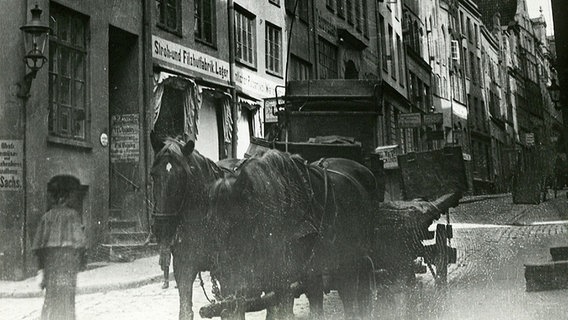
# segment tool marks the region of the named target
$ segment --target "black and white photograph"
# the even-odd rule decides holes
[[[198,320],[202,319],[245,320],[561,320],[568,319],[568,96],[568,23],[567,0],[0,0],[0,64],[3,75],[0,80],[0,320]]]

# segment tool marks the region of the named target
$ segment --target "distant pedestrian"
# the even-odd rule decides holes
[[[49,202],[49,209],[42,218],[36,232],[32,248],[38,259],[39,269],[43,269],[43,278],[41,286],[46,289],[44,303],[41,315],[41,320],[75,320],[75,297],[77,273],[85,267],[86,257],[85,253],[86,239],[79,212],[69,206],[73,196],[81,184],[77,178],[67,175],[59,175],[50,180],[47,187]]]

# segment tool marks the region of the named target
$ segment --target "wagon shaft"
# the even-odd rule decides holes
[[[233,298],[210,304],[205,306],[200,309],[199,313],[202,318],[207,318],[220,317],[224,310],[233,311],[240,307],[238,304],[242,303],[245,312],[255,312],[263,310],[277,303],[277,297],[275,293],[271,292],[260,297],[241,300]]]

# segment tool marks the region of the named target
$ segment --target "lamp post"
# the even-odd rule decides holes
[[[557,104],[560,102],[560,86],[557,84],[555,79],[552,79],[551,81],[551,85],[547,88],[549,92],[552,102],[554,103],[555,109],[559,110],[560,108],[561,107]]]
[[[30,70],[19,84],[19,88],[18,97],[24,99],[28,99],[32,80],[35,79],[37,73],[43,66],[48,59],[44,54],[45,47],[50,29],[48,25],[44,24],[41,20],[42,11],[36,3],[35,7],[30,10],[32,17],[30,22],[20,27],[20,28],[24,33],[24,37],[26,53],[23,60],[25,64]]]

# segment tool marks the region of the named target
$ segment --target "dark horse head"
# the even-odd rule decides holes
[[[199,228],[206,213],[207,199],[207,186],[222,176],[221,170],[209,159],[200,154],[194,147],[195,145],[193,141],[184,142],[173,138],[166,138],[162,141],[152,133],[151,137],[152,145],[156,153],[153,165],[150,172],[153,182],[154,209],[152,214],[154,219],[154,232],[160,245],[168,245],[172,243],[176,230],[180,226]]]

